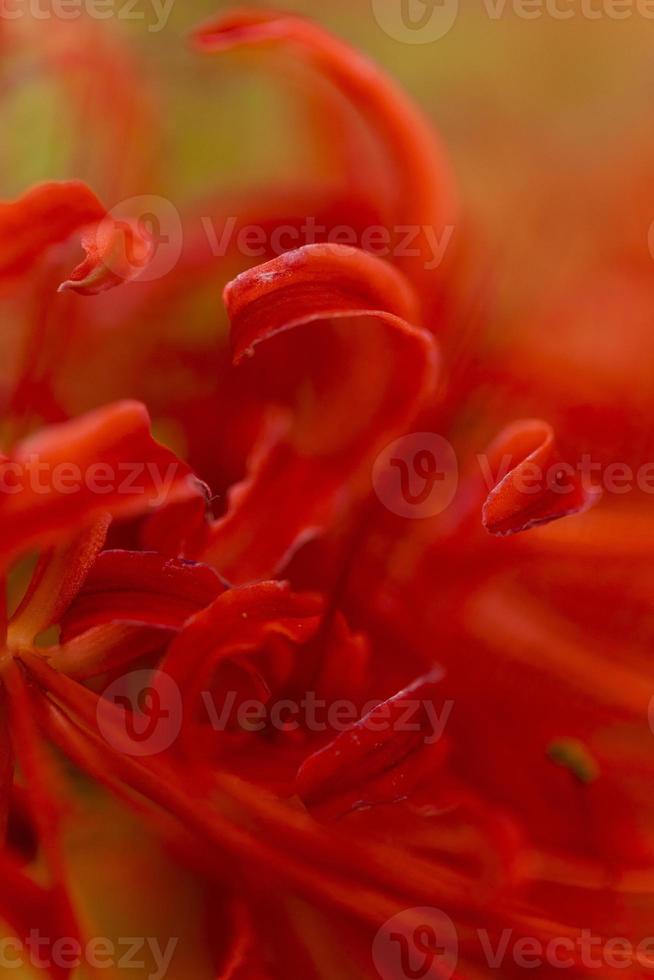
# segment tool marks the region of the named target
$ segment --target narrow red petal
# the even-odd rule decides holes
[[[262,792],[260,788],[230,776],[218,775],[217,786],[225,801],[225,808],[202,805],[185,782],[184,773],[176,773],[158,757],[152,757],[146,762],[118,752],[120,720],[111,746],[97,735],[97,695],[54,671],[43,659],[27,652],[22,658],[39,685],[47,692],[52,711],[41,715],[50,735],[77,763],[122,796],[127,785],[175,816],[197,839],[207,843],[204,870],[210,877],[217,872],[224,886],[224,855],[238,856],[240,869],[254,872],[255,885],[262,865],[307,896],[316,896],[366,922],[377,923],[389,917],[397,907],[398,896],[429,901],[447,895],[448,901],[461,907],[469,905],[467,879],[448,868],[425,861],[391,847],[378,848],[358,839],[356,847],[344,849],[342,837],[329,834],[299,811]],[[59,702],[76,722],[57,709],[54,702]]]
[[[289,48],[291,52],[298,52],[332,84],[359,110],[382,146],[388,171],[386,175],[392,191],[388,203],[388,223],[410,227],[417,232],[412,256],[398,257],[398,263],[422,281],[433,275],[433,248],[424,237],[425,228],[439,236],[454,220],[456,207],[452,176],[444,153],[429,122],[395,82],[357,51],[310,20],[295,15],[269,10],[240,10],[219,17],[200,27],[193,36],[197,49],[207,52],[217,52],[245,46]]]
[[[60,645],[45,650],[57,671],[78,680],[85,680],[105,674],[110,671],[123,668],[149,654],[162,651],[172,635],[172,629],[158,626],[147,626],[125,622],[121,623],[109,623],[91,628]]]
[[[14,660],[5,666],[2,677],[7,691],[12,742],[16,759],[26,783],[26,799],[50,877],[50,884],[47,889],[35,885],[15,873],[10,859],[0,854],[0,860],[17,889],[17,904],[8,914],[9,920],[22,935],[37,926],[43,929],[43,936],[53,941],[59,936],[79,941],[80,933],[72,905],[63,854],[60,841],[61,807],[61,790],[57,772],[37,728],[31,694],[27,686],[21,667]],[[71,969],[53,961],[49,969],[53,977],[62,980],[70,975]],[[23,897],[26,905],[20,905]],[[41,921],[34,922],[37,915]]]
[[[5,689],[0,686],[0,840],[4,840],[7,828],[7,824],[11,799],[11,787],[13,776],[13,753],[10,736],[7,699]]]
[[[418,785],[432,778],[443,756],[445,743],[437,738],[425,705],[442,701],[442,671],[434,670],[388,700],[375,707],[349,729],[339,734],[333,741],[306,759],[297,774],[297,790],[306,805],[325,816],[340,815],[358,807],[382,803],[391,803],[407,797]]]
[[[59,621],[61,617],[80,589],[97,555],[104,543],[110,520],[108,514],[100,517],[86,529],[68,541],[42,555],[21,604],[11,618],[9,626],[9,641],[13,647],[30,645],[39,633]]]

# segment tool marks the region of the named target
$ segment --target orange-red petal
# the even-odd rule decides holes
[[[152,438],[148,413],[141,403],[124,400],[68,422],[41,430],[18,445],[9,458],[0,464],[0,552],[5,562],[35,546],[45,547],[106,513],[118,517],[139,515],[171,501],[187,499],[200,491],[186,464]]]
[[[539,420],[525,420],[512,424],[500,434],[487,453],[488,471],[502,474],[500,480],[491,491],[483,507],[483,525],[490,533],[502,535],[513,534],[588,509],[599,497],[599,491],[588,485],[572,464],[563,459],[556,444],[553,430],[547,423]]]
[[[106,210],[88,186],[80,181],[42,183],[30,189],[16,201],[0,202],[0,278],[16,276],[25,273],[42,255],[47,249],[68,239],[72,234],[105,217]]]
[[[358,250],[334,245],[307,246],[239,276],[226,290],[226,300],[233,326],[235,356],[240,362],[251,353],[262,375],[261,390],[268,390],[271,404],[289,406],[272,414],[251,459],[248,479],[231,490],[227,515],[213,525],[199,557],[218,568],[228,580],[240,583],[273,576],[303,540],[323,532],[349,506],[354,506],[371,491],[370,468],[380,450],[404,429],[435,392],[438,358],[432,336],[408,322],[418,316],[414,295],[400,274],[385,262]]]

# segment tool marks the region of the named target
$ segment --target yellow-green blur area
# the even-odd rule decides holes
[[[499,289],[508,306],[517,306],[539,280],[564,274],[568,264],[587,266],[597,240],[615,238],[610,200],[629,212],[631,243],[647,257],[649,224],[654,216],[654,197],[633,190],[633,171],[651,172],[651,53],[654,42],[654,10],[648,0],[531,0],[451,0],[443,6],[458,8],[449,31],[430,43],[409,43],[381,25],[397,22],[400,0],[329,0],[329,4],[289,0],[282,7],[308,14],[367,52],[393,74],[433,118],[449,149],[467,212],[500,260]],[[291,181],[316,169],[319,154],[302,111],[302,85],[297,74],[290,78],[267,55],[199,57],[191,52],[186,38],[194,25],[236,4],[201,0],[108,0],[102,0],[106,31],[127,40],[141,65],[143,91],[149,92],[160,126],[133,135],[136,143],[147,144],[158,169],[155,186],[139,186],[137,193],[161,193],[181,206],[213,190],[264,184],[277,176]],[[38,178],[83,176],[102,194],[106,182],[94,166],[95,127],[89,130],[87,155],[71,151],[79,138],[70,110],[52,78],[38,69],[38,57],[22,55],[0,46],[0,197],[12,197]],[[99,58],[88,99],[110,110],[117,97],[113,80],[106,78]],[[45,9],[56,0],[21,0],[25,9]],[[426,9],[422,0],[409,0],[416,16]],[[91,10],[96,0],[66,0]],[[122,145],[119,156],[128,156],[132,148]]]

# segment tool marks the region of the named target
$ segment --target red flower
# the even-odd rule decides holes
[[[458,955],[448,945],[430,976],[486,977],[504,932],[542,944],[571,941],[573,975],[593,973],[577,940],[589,928],[606,938],[617,929],[636,944],[647,927],[652,852],[647,710],[649,691],[648,550],[639,551],[640,512],[628,501],[619,516],[575,464],[588,432],[567,425],[556,382],[526,355],[498,369],[471,340],[471,297],[481,284],[466,245],[455,240],[444,262],[434,269],[434,245],[458,219],[449,166],[428,123],[388,78],[356,52],[308,21],[270,11],[229,15],[200,29],[193,44],[205,53],[249,46],[280,49],[344,95],[368,130],[364,138],[327,98],[323,117],[338,127],[357,166],[346,165],[342,188],[266,189],[238,208],[237,225],[298,231],[305,215],[322,216],[319,240],[270,255],[250,269],[233,248],[224,263],[238,273],[224,290],[231,335],[192,352],[181,338],[175,305],[221,273],[188,212],[178,265],[167,277],[148,279],[157,244],[139,219],[117,220],[80,181],[42,185],[0,208],[0,282],[23,332],[22,351],[4,377],[9,436],[0,471],[0,542],[5,577],[31,551],[40,555],[29,585],[5,621],[1,681],[0,773],[7,833],[0,912],[23,943],[35,927],[49,937],[85,938],[61,841],[68,790],[48,743],[130,807],[201,885],[209,923],[206,940],[219,977],[374,976],[393,962],[385,931],[403,909],[400,934],[409,944],[431,921],[452,923]],[[431,486],[452,476],[417,438],[447,439],[462,474],[450,506],[408,514],[431,498]],[[415,230],[412,252],[381,259],[364,248],[369,228]],[[148,409],[178,437],[189,465],[151,438]],[[633,631],[627,651],[616,643],[617,622],[595,608],[617,598]],[[523,390],[531,378],[557,428],[535,417]],[[81,240],[87,258],[70,273],[71,239]],[[357,244],[334,244],[330,233],[346,223]],[[597,558],[608,555],[632,561],[598,573]],[[35,855],[48,867],[45,884],[33,877]],[[624,569],[633,569],[633,586],[625,599]],[[522,975],[514,960],[501,975]]]

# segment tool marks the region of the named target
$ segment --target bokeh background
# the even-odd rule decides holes
[[[437,42],[407,45],[386,34],[374,16],[370,0],[332,0],[325,4],[289,0],[283,8],[308,14],[363,49],[394,75],[434,119],[450,152],[464,201],[496,246],[511,258],[512,288],[542,274],[556,275],[562,253],[606,234],[617,194],[626,201],[648,169],[652,158],[650,112],[654,86],[650,65],[654,23],[640,15],[635,2],[622,20],[605,15],[593,20],[583,15],[581,0],[560,3],[561,9],[575,10],[574,18],[557,20],[545,11],[538,19],[522,19],[508,2],[498,20],[488,15],[493,3],[461,0],[454,26]],[[106,33],[124,37],[138,61],[141,83],[161,127],[160,132],[134,132],[134,142],[148,141],[158,169],[159,191],[181,201],[222,183],[242,185],[276,174],[301,173],[313,160],[311,137],[299,145],[292,85],[276,84],[264,67],[259,75],[239,56],[198,60],[184,43],[188,31],[200,21],[235,4],[203,0],[174,0],[164,28],[156,31],[157,17],[148,0],[139,0],[130,18],[120,16],[121,0],[116,0],[118,15],[101,22]],[[3,196],[11,197],[38,179],[75,175],[98,179],[90,146],[85,174],[83,160],[71,158],[75,123],[51,78],[36,70],[34,55],[5,50],[3,70],[5,94],[1,107],[0,179]],[[98,51],[79,49],[77,71],[86,86],[105,92],[108,110],[119,96],[113,78],[108,78]],[[644,250],[652,215],[644,208],[639,215]],[[592,0],[591,9],[602,10],[602,0]],[[122,145],[121,154],[128,156],[135,148]]]
[[[452,29],[432,44],[407,44],[387,34],[374,14],[372,0],[335,0],[322,4],[289,0],[285,8],[313,16],[380,62],[432,117],[450,154],[464,210],[476,241],[483,241],[493,281],[493,306],[487,310],[485,342],[494,346],[538,335],[544,357],[556,366],[562,344],[566,361],[594,358],[604,384],[619,384],[626,370],[635,371],[639,388],[647,382],[639,353],[650,326],[639,299],[649,306],[650,226],[654,218],[654,192],[650,176],[654,159],[650,114],[654,85],[651,68],[654,21],[643,16],[636,0],[615,17],[609,0],[560,0],[558,9],[574,12],[568,20],[552,17],[545,2],[540,18],[518,17],[513,4],[460,0]],[[199,58],[187,45],[188,32],[201,21],[234,5],[206,0],[171,0],[162,30],[152,0],[139,0],[127,17],[124,0],[115,0],[116,15],[95,23],[95,33],[77,41],[69,25],[13,19],[6,26],[24,34],[25,45],[6,34],[0,66],[0,194],[11,198],[39,179],[75,176],[88,180],[109,206],[133,194],[161,194],[181,210],[210,195],[302,179],[329,166],[324,145],[312,131],[301,74],[280,63],[271,72],[269,56],[228,54],[220,58]],[[590,274],[594,282],[570,324],[571,295]],[[81,125],[79,92],[89,105]],[[40,0],[21,0],[25,7],[37,10]],[[624,273],[628,259],[628,285],[615,277]],[[121,135],[112,149],[112,129]],[[392,11],[400,0],[385,0]],[[65,63],[64,83],[57,68]]]

